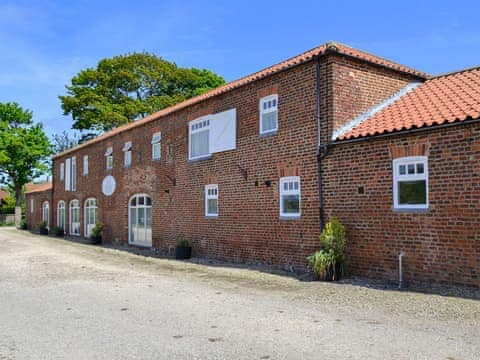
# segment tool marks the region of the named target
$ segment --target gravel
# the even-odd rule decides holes
[[[295,277],[273,274],[259,267],[255,270],[216,263],[206,265],[138,255],[116,249],[80,244],[60,239],[39,236],[9,228],[0,228],[0,359],[132,359],[315,359],[323,357],[350,359],[478,359],[480,352],[480,301],[475,300],[479,289],[436,288],[398,291],[382,283],[364,279],[348,279],[342,283],[304,282]]]

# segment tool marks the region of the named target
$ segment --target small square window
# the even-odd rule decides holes
[[[399,171],[400,175],[405,175],[406,173],[406,166],[404,165],[400,165],[399,167]]]
[[[417,174],[423,174],[424,172],[424,164],[422,163],[417,163],[416,166],[416,170]]]
[[[415,172],[415,165],[413,164],[408,164],[408,174],[414,174]]]
[[[215,184],[205,185],[205,216],[218,216],[218,185]]]
[[[300,217],[301,213],[301,208],[300,206],[301,202],[300,181],[300,177],[285,177],[280,179],[280,217]]]
[[[267,134],[275,132],[278,130],[278,95],[274,94],[263,98],[260,101],[260,134]]]
[[[399,209],[428,209],[428,168],[427,157],[406,157],[393,160],[394,176],[393,192],[394,194],[394,208]]]

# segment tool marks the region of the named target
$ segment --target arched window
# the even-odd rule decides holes
[[[60,200],[57,205],[57,227],[61,228],[61,229],[65,230],[65,202],[62,200]]]
[[[131,244],[150,247],[152,244],[152,231],[151,227],[152,213],[151,198],[147,195],[143,194],[139,194],[132,197],[129,202],[129,243]]]
[[[69,225],[71,235],[76,235],[76,236],[80,235],[80,205],[79,200],[74,199],[70,203],[70,227]]]
[[[96,225],[97,219],[97,202],[95,198],[90,198],[85,201],[84,210],[85,208],[84,216],[85,228],[84,233],[86,237],[90,237],[92,229]]]
[[[46,222],[47,226],[47,230],[48,229],[50,228],[49,215],[49,203],[50,202],[46,201],[42,203],[42,221]]]

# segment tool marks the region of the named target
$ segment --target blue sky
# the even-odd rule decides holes
[[[278,1],[157,1],[151,0],[117,1],[48,1],[0,0],[0,102],[15,101],[34,111],[34,119],[43,123],[48,134],[70,129],[72,120],[63,116],[58,97],[66,92],[64,87],[79,70],[95,66],[100,59],[129,52],[146,50],[161,56],[182,66],[208,68],[230,81],[268,66],[330,40],[335,40],[424,71],[435,74],[480,64],[480,28],[478,24],[479,5],[474,1],[329,1],[282,2]]]

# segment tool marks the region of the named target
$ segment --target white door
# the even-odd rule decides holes
[[[97,206],[96,199],[92,198],[86,200],[85,205],[85,237],[90,237],[92,233],[92,230],[95,226],[97,221]]]
[[[151,199],[146,195],[136,195],[129,201],[129,243],[131,244],[149,247],[153,246],[152,245],[151,214]]]

